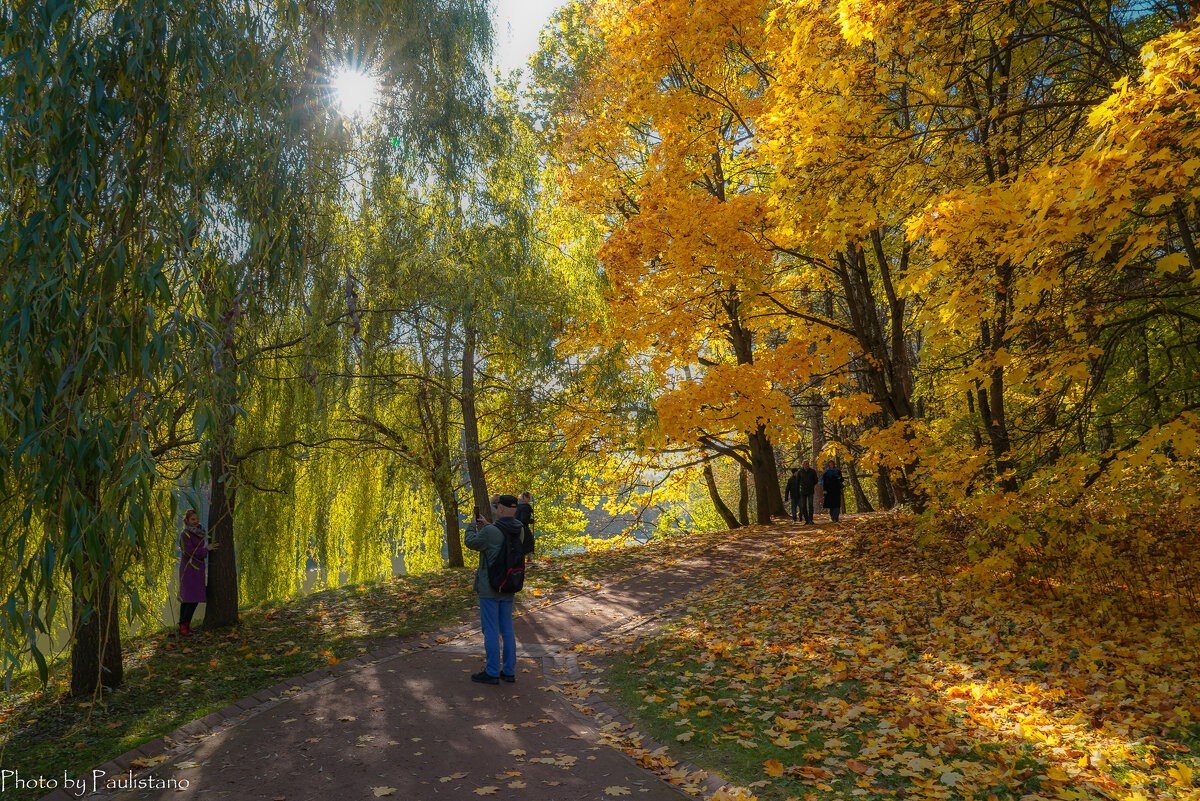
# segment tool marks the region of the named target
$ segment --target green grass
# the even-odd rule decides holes
[[[125,679],[122,686],[94,700],[72,698],[67,692],[69,667],[63,659],[52,665],[49,683],[43,688],[32,672],[16,677],[11,692],[0,694],[0,768],[20,771],[23,777],[78,775],[196,719],[292,677],[376,650],[389,640],[472,619],[477,605],[471,587],[475,570],[467,568],[414,575],[327,590],[296,599],[241,609],[241,622],[234,630],[206,631],[201,626],[192,638],[183,639],[164,629],[124,641]],[[585,590],[602,580],[612,580],[650,563],[672,560],[704,539],[701,534],[535,561],[519,605],[536,607],[560,589]],[[44,791],[10,791],[4,801],[38,798]]]

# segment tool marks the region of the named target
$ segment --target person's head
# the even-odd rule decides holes
[[[531,491],[526,490],[521,493],[519,497],[520,502],[525,503],[531,503],[533,498]]]
[[[199,526],[199,518],[197,512],[193,509],[190,508],[185,511],[183,519],[184,525],[191,527]]]
[[[802,464],[803,467],[807,469],[811,467],[811,463],[809,460],[805,460]]]
[[[517,497],[510,495],[498,495],[494,504],[495,516],[498,519],[514,516],[518,502]]]
[[[834,461],[830,460],[826,460],[828,461],[825,464],[826,469],[830,470],[835,469],[835,465]]]

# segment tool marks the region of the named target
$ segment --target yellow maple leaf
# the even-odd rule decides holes
[[[784,766],[779,761],[772,759],[763,763],[764,768],[767,775],[773,777],[779,777],[783,775],[784,771]]]
[[[627,795],[631,794],[631,791],[627,788],[623,786],[607,786],[604,791],[606,795],[616,796]]]

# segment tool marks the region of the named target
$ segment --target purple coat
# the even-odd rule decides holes
[[[180,534],[181,559],[179,577],[179,592],[180,600],[185,603],[197,603],[206,602],[205,559],[208,549],[205,543],[206,533],[202,527],[186,527]]]

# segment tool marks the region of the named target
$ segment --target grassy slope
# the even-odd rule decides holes
[[[1200,660],[1196,629],[1170,621],[1102,622],[1083,620],[1052,600],[985,591],[964,581],[955,560],[917,549],[909,525],[894,518],[876,518],[791,538],[784,556],[696,602],[676,622],[641,643],[612,643],[596,662],[610,701],[627,712],[637,729],[617,737],[632,755],[687,784],[675,762],[682,759],[732,780],[760,799],[906,798],[965,799],[1200,798]],[[638,728],[670,746],[665,754],[639,749]]]

